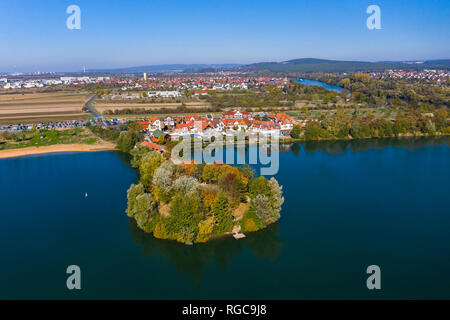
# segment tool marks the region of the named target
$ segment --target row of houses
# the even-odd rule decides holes
[[[150,91],[147,93],[148,97],[153,97],[170,98],[177,98],[182,96],[182,94],[178,91]]]
[[[161,132],[169,136],[173,140],[177,140],[181,137],[188,135],[205,138],[215,136],[219,133],[233,135],[240,131],[244,131],[250,133],[259,133],[270,136],[275,134],[282,135],[288,135],[293,127],[294,121],[290,116],[284,113],[280,113],[262,116],[256,113],[242,112],[237,110],[222,114],[217,120],[211,115],[188,115],[177,117],[168,116],[162,117],[153,117],[147,120],[138,122],[144,130],[154,136],[154,133],[159,136]]]
[[[108,77],[90,77],[87,76],[83,77],[64,77],[49,79],[28,79],[16,80],[5,78],[0,78],[0,88],[7,89],[35,88],[40,88],[49,86],[60,85],[75,85],[82,84],[99,83],[103,83],[111,79]]]
[[[201,95],[207,95],[209,90],[229,90],[238,89],[242,90],[253,89],[257,89],[267,85],[271,85],[279,88],[283,88],[289,85],[290,81],[287,77],[280,78],[262,77],[257,77],[249,76],[239,71],[232,72],[217,72],[193,75],[182,75],[166,74],[149,77],[145,73],[141,79],[128,78],[127,82],[120,78],[120,83],[124,84],[121,90],[131,90],[148,88],[157,92],[161,90],[169,90],[173,89],[181,92],[192,91],[191,94],[196,96]],[[113,82],[119,81],[119,79],[112,79]]]

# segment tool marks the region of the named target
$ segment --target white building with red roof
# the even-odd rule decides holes
[[[241,120],[245,119],[252,120],[253,118],[252,114],[248,112],[242,112],[238,110],[233,111],[227,112],[222,114],[222,120]]]

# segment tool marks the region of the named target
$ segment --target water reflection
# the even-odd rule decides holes
[[[133,242],[142,247],[142,256],[155,258],[160,257],[174,265],[177,271],[186,276],[195,283],[201,282],[208,267],[215,264],[221,273],[226,273],[233,264],[235,259],[241,259],[244,252],[249,251],[258,259],[266,259],[274,261],[278,258],[282,244],[279,231],[280,227],[278,223],[256,233],[247,234],[247,238],[238,241],[231,237],[227,237],[209,242],[205,244],[199,244],[192,246],[188,246],[171,241],[157,239],[139,229],[133,219],[129,220],[130,236]],[[379,139],[344,141],[327,141],[303,142],[283,145],[280,149],[281,152],[291,152],[296,155],[300,155],[302,150],[307,153],[322,152],[336,155],[343,154],[349,151],[353,152],[394,147],[399,147],[412,150],[427,146],[442,146],[450,144],[450,137],[418,137],[420,138],[390,139]],[[245,155],[238,154],[241,158]]]
[[[296,155],[298,155],[303,145],[305,151],[311,153],[319,151],[336,155],[345,153],[349,150],[353,152],[362,151],[366,151],[376,149],[382,149],[388,147],[400,147],[409,150],[413,150],[421,148],[425,146],[433,146],[448,145],[450,142],[450,136],[445,136],[441,137],[437,136],[431,137],[396,138],[371,139],[359,140],[342,140],[320,141],[297,142],[289,145],[289,149]]]
[[[131,167],[131,163],[130,162],[132,158],[132,156],[128,153],[123,152],[119,151],[115,151],[115,152],[122,163],[126,165]]]
[[[178,272],[184,274],[194,282],[199,283],[202,279],[207,266],[216,263],[220,272],[225,273],[231,266],[233,262],[233,258],[247,248],[259,259],[267,259],[274,261],[278,256],[282,243],[279,237],[279,224],[276,223],[261,231],[247,235],[247,238],[239,240],[230,237],[214,240],[204,244],[199,244],[192,246],[188,246],[172,241],[155,239],[150,233],[149,235],[138,228],[134,220],[129,219],[129,223],[131,240],[135,243],[142,247],[142,255],[146,257],[151,257],[160,255],[175,266]]]
[[[349,151],[355,152],[362,151],[366,151],[376,149],[382,149],[388,147],[400,147],[409,150],[413,150],[421,148],[425,146],[437,146],[450,144],[450,136],[432,136],[428,137],[414,137],[392,138],[359,139],[351,140],[337,140],[315,141],[288,143],[280,143],[278,150],[281,153],[292,153],[299,156],[302,146],[307,153],[313,153],[319,151],[336,155],[343,154]],[[211,163],[218,159],[223,162],[233,165],[237,165],[250,162],[249,153],[259,154],[258,147],[250,147],[246,144],[245,148],[238,148],[235,146],[226,146],[209,156],[204,157],[203,161],[207,163]],[[226,156],[227,152],[234,156]],[[199,160],[203,156],[197,154]],[[268,148],[268,154],[271,154],[271,150]],[[226,162],[231,159],[235,162]],[[194,157],[195,151],[191,157]]]

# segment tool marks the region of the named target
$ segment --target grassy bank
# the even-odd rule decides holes
[[[86,129],[76,128],[77,129],[59,130],[30,130],[14,133],[2,132],[0,135],[0,150],[19,149],[33,147],[37,147],[50,146],[60,144],[74,144],[93,145],[101,141],[90,131]]]

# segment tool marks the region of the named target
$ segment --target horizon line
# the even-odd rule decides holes
[[[85,72],[84,72],[83,68],[85,65],[80,66],[80,70],[68,71],[21,71],[0,71],[0,74],[11,74],[20,73],[24,74],[31,73],[84,73],[95,72],[95,73],[103,71],[118,69],[118,70],[123,69],[149,67],[172,66],[178,65],[183,66],[195,65],[210,66],[222,66],[226,65],[241,66],[245,66],[262,63],[279,63],[288,62],[296,60],[305,60],[309,59],[318,60],[326,60],[336,62],[349,62],[372,63],[393,63],[424,62],[446,60],[450,60],[450,58],[419,59],[395,60],[347,60],[324,58],[302,57],[304,58],[296,58],[285,60],[263,61],[248,63],[171,63],[149,64],[132,65],[116,67],[94,68],[85,68]]]

